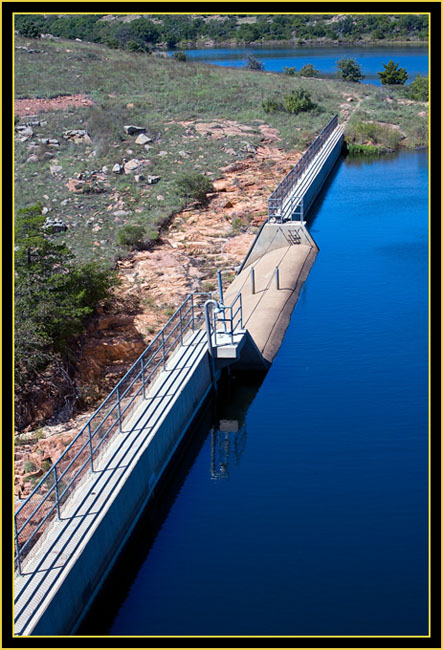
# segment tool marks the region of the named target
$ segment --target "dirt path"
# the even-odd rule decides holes
[[[78,108],[92,105],[95,103],[84,94],[60,96],[49,99],[35,99],[31,98],[27,99],[19,99],[14,101],[14,107],[15,115],[21,117],[35,115],[41,112],[53,111],[58,110],[62,110],[70,106]]]

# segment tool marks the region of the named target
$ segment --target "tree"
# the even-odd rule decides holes
[[[65,245],[54,242],[44,229],[45,216],[41,214],[41,203],[18,211],[16,218],[15,239],[15,348],[16,380],[20,386],[33,377],[37,371],[46,367],[58,354],[61,359],[69,356],[69,348],[72,338],[82,333],[85,319],[93,312],[98,302],[106,296],[115,279],[113,274],[94,263],[78,264],[70,250]]]
[[[29,17],[30,19],[22,22],[18,27],[18,31],[21,36],[28,38],[40,38],[41,32],[36,23],[32,19],[32,17]]]
[[[391,60],[387,64],[383,64],[385,70],[381,72],[377,72],[380,78],[383,85],[404,85],[408,77],[406,69],[397,67],[399,64],[393,62],[395,61]]]
[[[250,55],[247,60],[246,69],[251,70],[259,71],[263,71],[264,70],[264,66],[262,62],[258,60],[254,57]]]
[[[429,101],[429,81],[428,76],[422,76],[418,73],[415,79],[410,85],[409,88],[409,94],[411,98],[417,101]]]
[[[365,77],[361,72],[361,68],[357,61],[353,59],[347,58],[341,58],[337,63],[337,76],[345,81],[358,82]]]

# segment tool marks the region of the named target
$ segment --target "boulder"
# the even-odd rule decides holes
[[[126,125],[123,127],[125,132],[129,135],[134,135],[144,133],[146,132],[146,128],[133,125]]]
[[[74,142],[75,144],[82,143],[86,143],[90,144],[92,141],[89,135],[86,130],[82,129],[70,129],[72,130],[65,131],[63,135],[64,139]]]
[[[161,178],[160,176],[150,175],[148,175],[147,182],[148,180],[148,184],[156,184]]]
[[[60,232],[65,232],[68,228],[66,223],[60,219],[53,219],[48,216],[43,226],[46,230],[50,230],[52,234]]]
[[[17,138],[22,142],[24,142],[30,139],[33,135],[33,129],[29,126],[16,126],[15,129],[16,132],[19,137]]]
[[[54,165],[50,165],[50,173],[53,175],[55,175],[61,172],[63,168],[59,165],[55,164]]]
[[[131,159],[124,164],[124,170],[125,174],[130,174],[132,173],[139,168],[142,164],[138,159]]]
[[[112,172],[118,174],[122,174],[123,172],[123,166],[118,163],[114,164],[114,165],[112,169]]]
[[[152,142],[152,139],[144,133],[142,133],[136,138],[135,143],[140,145],[144,145],[150,142]]]

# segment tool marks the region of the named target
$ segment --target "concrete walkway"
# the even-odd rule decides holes
[[[94,472],[87,475],[61,509],[61,520],[52,521],[41,538],[23,561],[22,575],[16,576],[14,593],[15,611],[14,626],[16,635],[30,635],[53,597],[61,598],[59,590],[63,582],[71,571],[107,513],[160,426],[174,407],[183,385],[194,372],[195,367],[207,353],[206,333],[201,329],[188,335],[184,346],[180,347],[167,363],[166,370],[161,372],[150,388],[145,399],[140,399],[136,410],[123,423],[122,432],[114,435],[97,461],[94,461]],[[88,586],[91,576],[77,570],[76,583],[84,583],[81,588],[88,592]],[[153,477],[148,475],[146,479],[146,484]],[[57,630],[57,622],[55,621],[52,629]],[[98,545],[98,553],[105,550]],[[154,482],[150,488],[149,496],[154,487]],[[66,607],[72,606],[68,600]]]

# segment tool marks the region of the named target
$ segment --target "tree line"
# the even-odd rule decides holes
[[[171,49],[181,43],[195,42],[199,40],[210,39],[216,43],[231,40],[241,44],[261,41],[294,40],[299,44],[320,39],[350,43],[363,40],[375,42],[389,40],[428,40],[428,15],[314,15],[284,14],[251,16],[241,15],[214,16],[202,15],[177,15],[143,16],[127,22],[117,19],[111,20],[102,14],[86,15],[19,15],[15,16],[15,29],[25,37],[39,37],[43,32],[67,39],[80,39],[104,44],[110,47],[138,51],[147,51],[161,43]]]

